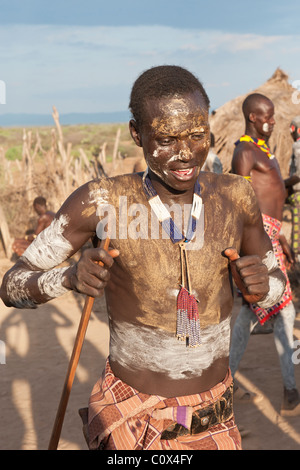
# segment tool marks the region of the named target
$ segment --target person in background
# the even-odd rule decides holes
[[[204,171],[208,171],[220,174],[222,174],[223,170],[223,167],[221,162],[219,158],[216,154],[214,150],[215,143],[215,139],[214,135],[211,131],[210,134],[210,148],[205,162],[201,170]]]
[[[39,216],[35,230],[33,232],[29,231],[29,233],[23,238],[16,238],[13,243],[12,249],[19,257],[23,254],[26,249],[39,233],[50,225],[55,216],[55,213],[47,209],[47,202],[45,198],[41,196],[37,196],[33,202],[33,206],[35,211]]]
[[[242,106],[245,122],[245,134],[236,142],[232,160],[232,170],[234,174],[243,176],[253,188],[261,211],[265,230],[272,242],[278,265],[285,275],[287,281],[285,291],[280,301],[270,308],[265,309],[256,304],[244,301],[233,328],[230,356],[230,365],[231,371],[234,377],[244,353],[251,333],[258,321],[262,326],[267,322],[272,324],[274,332],[274,339],[279,358],[283,380],[284,389],[281,414],[285,416],[300,415],[300,399],[295,380],[294,365],[292,360],[293,348],[293,331],[295,316],[295,309],[292,299],[292,293],[285,265],[284,252],[290,262],[294,262],[290,248],[285,237],[281,232],[284,205],[286,197],[286,189],[277,160],[268,147],[268,142],[275,124],[274,113],[274,105],[270,99],[263,95],[255,93],[248,96],[244,101]]]

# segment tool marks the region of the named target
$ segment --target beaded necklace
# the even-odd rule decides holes
[[[180,251],[181,275],[181,281],[179,293],[177,299],[177,320],[176,335],[178,339],[185,341],[189,347],[195,347],[201,345],[199,312],[197,305],[198,301],[192,293],[192,289],[188,263],[188,258],[186,250],[186,244],[194,239],[197,222],[200,218],[201,212],[203,208],[202,201],[200,194],[200,184],[197,178],[194,188],[193,202],[189,219],[187,231],[185,235],[178,229],[165,205],[164,205],[152,184],[147,169],[143,176],[143,188],[153,211],[158,219],[162,227],[168,235],[173,244],[178,244]]]
[[[275,158],[275,155],[271,154],[271,152],[269,148],[266,144],[265,140],[261,139],[253,138],[251,136],[244,134],[239,140],[235,142],[235,146],[236,145],[240,142],[246,141],[247,142],[251,142],[261,149],[261,150],[267,154],[267,156],[271,159]]]

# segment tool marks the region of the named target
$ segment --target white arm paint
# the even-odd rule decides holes
[[[72,246],[69,241],[64,238],[63,233],[64,229],[68,224],[68,218],[62,214],[58,219],[54,219],[50,225],[40,233],[26,250],[21,258],[22,259],[29,264],[42,270],[48,270],[57,266],[63,262],[68,257],[72,250]]]
[[[269,277],[269,291],[265,298],[259,302],[256,302],[258,306],[265,309],[271,307],[281,300],[285,287],[285,283],[280,279],[274,275],[274,271],[278,269],[278,264],[275,255],[273,251],[268,251],[262,261],[268,269]]]
[[[32,267],[32,271],[23,270],[13,271],[8,276],[6,287],[9,298],[13,305],[18,308],[36,308],[38,302],[34,300],[33,295],[30,294],[27,284],[33,276],[38,274],[41,271],[45,271],[37,278],[37,287],[41,295],[47,296],[48,300],[59,296],[70,291],[62,285],[64,274],[68,267],[65,267],[53,269],[67,259],[72,251],[72,246],[68,240],[64,238],[63,233],[64,228],[68,223],[67,217],[62,215],[59,219],[55,219],[50,226],[43,230],[36,238],[26,250],[21,258],[27,265]]]

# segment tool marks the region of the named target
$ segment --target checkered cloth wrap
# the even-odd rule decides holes
[[[278,265],[284,274],[287,280],[286,287],[283,295],[281,299],[278,303],[271,307],[267,309],[263,309],[255,304],[250,304],[252,311],[256,314],[260,324],[263,324],[274,315],[276,314],[292,301],[292,294],[289,280],[284,262],[284,256],[282,248],[279,239],[279,235],[281,227],[281,222],[269,216],[262,214],[264,227],[266,232],[269,236],[271,240],[273,248],[274,253],[276,257]]]
[[[160,440],[161,432],[172,424],[177,422],[188,428],[191,424],[192,413],[198,409],[203,408],[218,400],[232,383],[232,378],[229,370],[225,380],[208,391],[198,394],[174,398],[164,398],[159,396],[140,393],[114,376],[107,358],[105,369],[101,377],[94,387],[90,398],[89,407],[88,426],[89,446],[91,450],[160,450],[241,450],[240,434],[233,419],[213,427],[206,431],[199,434],[182,436],[172,440]]]

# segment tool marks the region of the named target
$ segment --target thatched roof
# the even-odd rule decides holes
[[[293,141],[290,135],[289,126],[291,121],[296,115],[300,115],[300,104],[293,103],[292,96],[296,91],[289,82],[289,78],[287,74],[278,67],[271,78],[258,88],[249,92],[228,102],[216,110],[210,119],[211,129],[215,137],[215,150],[223,164],[224,171],[229,172],[231,165],[231,160],[234,148],[234,142],[245,132],[245,123],[242,111],[242,104],[247,95],[256,92],[263,94],[273,101],[275,108],[275,118],[276,124],[269,143],[272,152],[275,153],[280,165],[283,177],[286,177],[288,173],[288,167],[291,154]]]

